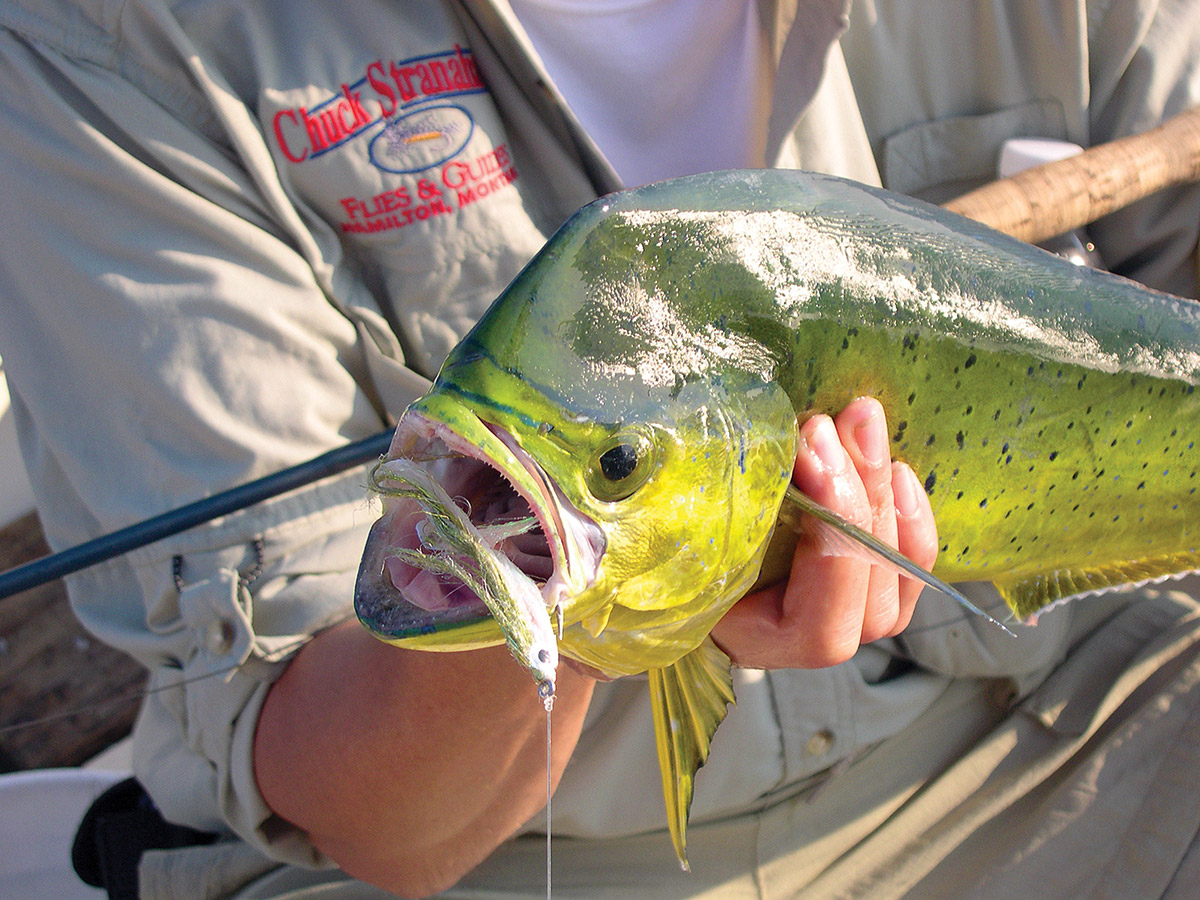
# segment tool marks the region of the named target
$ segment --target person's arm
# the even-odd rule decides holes
[[[258,722],[254,768],[263,797],[278,814],[304,830],[317,847],[354,875],[405,896],[421,896],[454,884],[545,804],[545,717],[529,676],[502,647],[484,651],[445,653],[399,650],[378,641],[350,622],[311,641],[272,688]],[[745,597],[713,633],[738,664],[757,667],[820,666],[844,661],[864,642],[901,630],[911,616],[919,587],[859,560],[821,556],[811,545],[798,547],[789,584]],[[817,417],[804,424],[794,478],[805,492],[929,566],[936,551],[936,534],[928,501],[908,466],[890,462],[883,410],[875,400],[859,400],[835,418]],[[554,774],[556,782],[578,739],[593,683],[563,664],[554,707]]]
[[[320,635],[301,651],[269,693],[258,723],[254,769],[265,800],[280,815],[303,828],[317,847],[352,875],[405,896],[424,896],[452,885],[546,804],[546,714],[530,675],[513,661],[505,647],[454,653],[412,651],[385,645],[352,621]],[[553,773],[555,785],[576,743],[595,682],[561,665],[553,711]]]

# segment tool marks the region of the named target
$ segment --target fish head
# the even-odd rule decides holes
[[[709,313],[714,285],[702,278],[692,285],[666,282],[657,264],[673,240],[683,254],[706,249],[694,235],[663,233],[663,217],[612,217],[607,209],[591,209],[573,219],[511,285],[447,359],[432,389],[404,412],[388,455],[423,465],[484,534],[512,520],[535,519],[536,526],[496,544],[536,586],[548,616],[558,613],[561,652],[611,676],[670,664],[702,642],[718,618],[754,581],[790,476],[796,447],[796,414],[788,395],[775,380],[777,357],[725,313]],[[415,566],[394,548],[419,549],[424,508],[410,499],[384,497],[385,512],[368,541],[355,598],[359,617],[378,637],[406,646],[454,650],[512,639],[476,595],[453,578]],[[717,267],[719,289],[756,289]],[[738,308],[723,297],[719,309]]]

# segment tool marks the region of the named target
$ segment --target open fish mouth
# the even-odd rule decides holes
[[[463,574],[474,571],[481,554],[501,557],[511,583],[524,596],[539,596],[546,611],[560,610],[567,599],[593,583],[605,545],[602,529],[570,503],[548,475],[503,427],[477,420],[472,424],[477,440],[468,440],[448,426],[412,410],[400,422],[389,456],[372,474],[373,484],[384,498],[384,514],[371,530],[361,564],[355,594],[356,613],[366,626],[381,638],[395,640],[443,632],[478,633],[480,644],[492,642],[500,636],[493,626],[491,610],[479,594],[479,581]],[[389,487],[390,480],[400,483],[429,482],[440,501],[401,495]],[[439,506],[455,505],[452,527],[456,545],[450,548],[434,526]],[[460,532],[470,549],[463,551],[456,538]]]

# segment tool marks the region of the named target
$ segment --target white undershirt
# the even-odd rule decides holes
[[[762,85],[768,72],[765,39],[754,0],[509,0],[552,77],[576,115],[629,187],[672,176],[711,170],[764,165],[765,122],[768,110]]]

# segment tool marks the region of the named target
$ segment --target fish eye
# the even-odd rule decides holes
[[[602,474],[608,481],[617,482],[625,480],[636,470],[638,459],[637,447],[630,443],[620,443],[601,454],[599,458],[599,463]]]
[[[625,429],[608,438],[596,451],[586,477],[588,488],[597,499],[608,502],[623,500],[631,495],[647,481],[652,470],[655,456],[653,442],[641,429]]]

